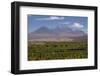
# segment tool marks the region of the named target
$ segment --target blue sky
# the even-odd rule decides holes
[[[87,32],[88,22],[88,17],[84,17],[74,16],[58,16],[44,15],[28,15],[28,31],[29,33],[34,31],[40,28],[41,27],[47,27],[51,29],[53,29],[57,27],[70,27],[71,29],[84,30],[82,31]]]

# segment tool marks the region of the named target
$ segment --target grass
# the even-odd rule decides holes
[[[32,42],[34,43],[29,43],[28,50],[28,59],[29,61],[34,60],[48,60],[63,59],[78,59],[87,58],[88,57],[87,44],[86,42],[45,42],[39,43],[41,42],[37,43],[39,42],[36,43]]]

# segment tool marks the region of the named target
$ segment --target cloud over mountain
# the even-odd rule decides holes
[[[35,19],[37,20],[63,20],[64,18],[64,17],[52,16],[48,16],[50,17],[40,18]]]
[[[85,27],[79,23],[72,23],[74,24],[70,27],[73,29],[81,29]]]

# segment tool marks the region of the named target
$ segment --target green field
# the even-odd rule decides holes
[[[85,42],[34,42],[32,43],[28,42],[28,59],[29,61],[34,60],[48,60],[63,59],[78,59],[87,58],[88,56],[87,43]]]

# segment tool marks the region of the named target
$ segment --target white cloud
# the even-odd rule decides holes
[[[35,20],[63,20],[64,18],[64,17],[52,16],[44,18],[39,18]]]
[[[85,27],[79,23],[73,23],[73,25],[69,26],[73,29],[83,29]]]

